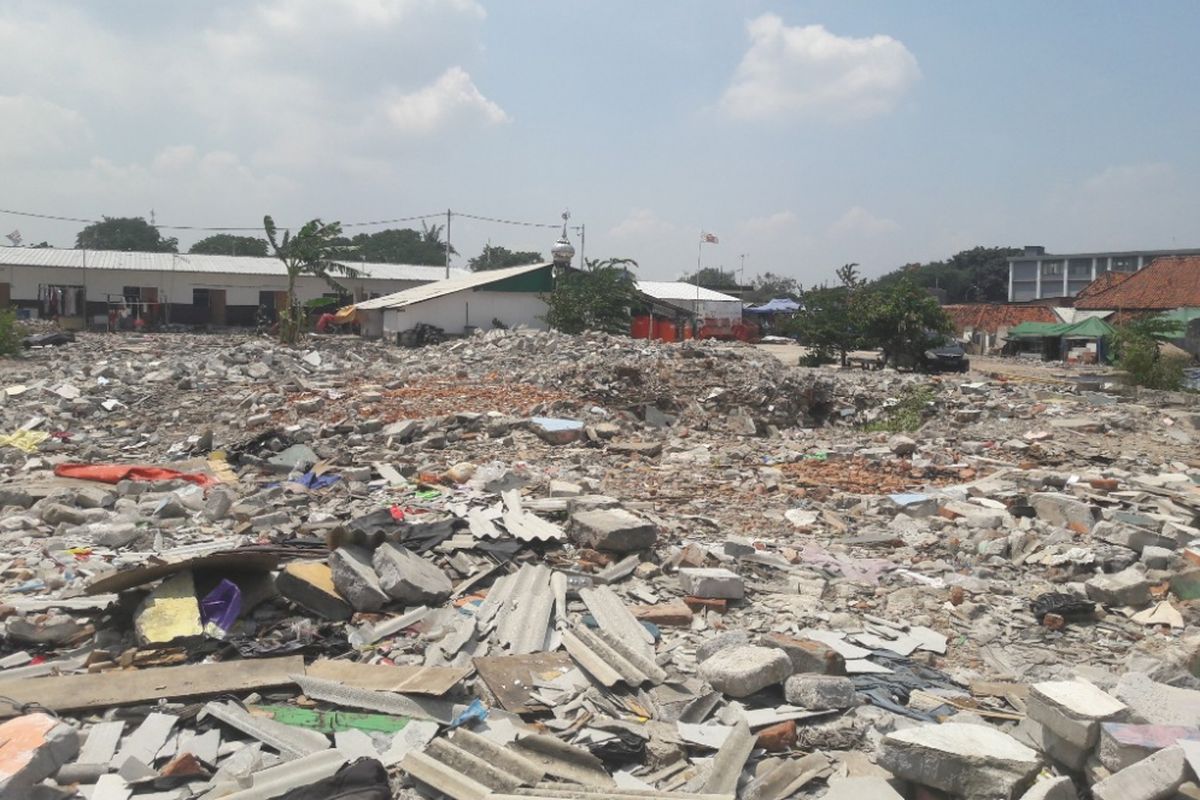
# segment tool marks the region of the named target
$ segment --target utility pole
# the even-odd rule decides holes
[[[744,277],[744,273],[745,259],[748,254],[744,253],[739,254],[740,263],[738,284],[739,286],[743,285]]]
[[[451,210],[447,208],[446,217],[446,230],[445,253],[445,278],[449,280],[450,276],[451,243],[450,238],[451,221],[452,215]]]

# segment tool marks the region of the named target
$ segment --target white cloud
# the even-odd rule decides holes
[[[91,133],[87,122],[79,112],[38,97],[26,95],[0,95],[0,161],[14,162],[35,160],[49,156],[58,156],[90,143]]]
[[[795,213],[789,210],[783,210],[764,217],[750,218],[740,223],[740,227],[746,232],[752,234],[766,235],[784,231],[794,226],[798,220]]]
[[[465,70],[456,66],[447,70],[433,83],[412,93],[398,96],[386,103],[386,115],[396,129],[404,133],[425,135],[439,131],[451,125],[464,123],[501,124],[511,120],[501,107],[483,95]]]
[[[633,208],[625,218],[610,229],[609,236],[618,239],[641,239],[672,234],[676,231],[676,226],[658,217],[652,209],[642,208]]]
[[[893,220],[875,215],[860,206],[854,206],[846,211],[843,215],[833,222],[829,229],[829,235],[834,238],[848,238],[852,237],[873,238],[888,235],[899,231],[902,227]]]
[[[890,111],[921,75],[915,56],[899,41],[885,34],[862,38],[836,36],[821,25],[789,27],[775,14],[765,14],[746,23],[751,44],[721,99],[721,109],[735,119],[758,120],[806,115],[850,119],[868,118]]]

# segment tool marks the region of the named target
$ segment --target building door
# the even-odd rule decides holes
[[[6,282],[0,282],[0,307],[5,307],[9,305],[11,301],[11,297],[10,284]]]
[[[222,326],[226,325],[226,290],[222,289],[210,289],[208,293],[209,301],[209,320],[210,324]]]
[[[140,292],[141,301],[144,305],[140,309],[140,315],[148,325],[156,325],[161,321],[159,317],[160,308],[159,303],[158,289],[155,287],[141,287]]]

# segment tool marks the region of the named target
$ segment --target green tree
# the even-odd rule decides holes
[[[1184,334],[1183,323],[1157,315],[1149,315],[1135,318],[1117,327],[1112,343],[1117,365],[1125,374],[1126,381],[1131,384],[1153,389],[1178,390],[1182,386],[1185,368],[1190,364],[1191,359],[1184,356],[1163,355],[1161,345]]]
[[[880,287],[892,285],[906,276],[923,288],[935,288],[944,291],[947,303],[986,302],[1006,302],[1008,289],[1008,257],[1020,254],[1021,249],[1009,247],[977,247],[956,253],[946,260],[909,264],[879,278],[873,285]]]
[[[0,307],[0,356],[12,356],[20,352],[21,346],[22,332],[16,318],[16,310],[10,307]]]
[[[716,290],[739,288],[735,275],[731,272],[726,272],[719,268],[707,267],[702,269],[697,273],[685,274],[680,280],[687,283],[698,283],[701,287]]]
[[[630,270],[637,268],[637,262],[627,258],[602,260],[590,259],[582,270],[568,270],[557,276],[555,287],[550,295],[543,297],[548,307],[545,321],[553,329],[573,334],[591,330],[613,333],[628,333],[632,310],[641,300]]]
[[[485,245],[480,255],[469,259],[468,266],[472,271],[480,271],[539,263],[543,262],[543,257],[541,253],[533,251],[512,251],[500,246]]]
[[[282,343],[295,343],[301,338],[304,322],[304,315],[295,298],[295,282],[302,275],[312,275],[321,278],[338,291],[346,291],[345,287],[337,282],[334,274],[356,279],[362,275],[359,271],[334,259],[341,249],[336,243],[341,233],[340,222],[324,223],[318,218],[305,223],[294,238],[289,231],[284,231],[282,239],[278,239],[278,230],[271,216],[267,214],[264,218],[264,229],[274,255],[283,263],[288,277],[286,306],[279,314],[279,336]]]
[[[804,295],[804,309],[782,325],[784,331],[795,336],[801,344],[809,348],[808,363],[813,364],[828,363],[836,360],[844,365],[847,353],[860,347],[861,333],[857,320],[852,311],[852,293],[849,287],[841,285],[810,288]]]
[[[755,303],[765,303],[774,298],[789,298],[793,300],[800,300],[804,291],[796,279],[770,272],[766,272],[756,276],[752,281],[753,290],[746,294],[744,300]]]
[[[424,226],[421,231],[410,229],[387,229],[371,233],[360,233],[351,238],[339,237],[335,243],[346,248],[348,258],[364,262],[441,266],[446,262],[446,243],[441,240],[443,226],[436,225]],[[450,251],[454,256],[458,252],[451,246]]]
[[[267,242],[263,239],[249,236],[239,236],[221,233],[207,237],[196,242],[187,251],[192,254],[202,254],[265,257],[269,255]]]
[[[865,346],[883,349],[885,361],[913,365],[918,363],[923,353],[931,347],[938,346],[953,329],[951,320],[932,295],[913,280],[904,278],[891,287],[866,290],[856,304],[855,316],[862,321],[863,339]]]
[[[140,217],[122,217],[114,218],[105,216],[101,222],[92,223],[78,233],[76,239],[76,249],[152,252],[178,252],[178,241],[175,237],[167,238],[162,237],[158,229]]]

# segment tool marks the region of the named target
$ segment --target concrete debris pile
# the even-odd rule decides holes
[[[167,800],[235,798],[723,798],[1146,798],[1200,797],[1200,463],[1194,459],[1199,413],[1188,396],[1141,401],[1038,380],[959,379],[788,367],[753,347],[633,342],[615,337],[496,332],[421,350],[401,350],[341,337],[319,337],[295,351],[255,338],[87,335],[0,366],[0,626],[0,798]]]

